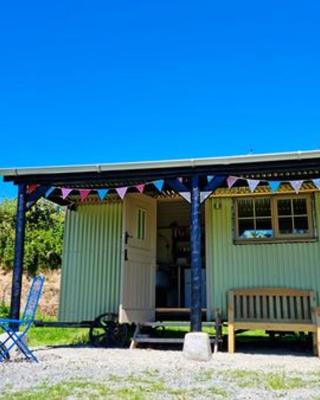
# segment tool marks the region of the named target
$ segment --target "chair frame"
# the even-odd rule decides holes
[[[34,278],[30,288],[27,300],[22,318],[18,320],[16,319],[0,319],[0,328],[9,336],[1,343],[0,362],[7,361],[10,357],[10,352],[16,347],[20,350],[27,360],[35,362],[38,362],[38,360],[24,340],[29,330],[33,323],[38,306],[44,283],[44,275],[39,275]],[[23,327],[22,331],[19,330]]]

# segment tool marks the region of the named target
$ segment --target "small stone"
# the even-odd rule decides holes
[[[200,361],[209,361],[212,357],[212,353],[209,335],[204,332],[192,332],[186,334],[184,340],[183,353],[184,357],[191,360]]]

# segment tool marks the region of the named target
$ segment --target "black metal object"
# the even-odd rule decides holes
[[[42,327],[49,328],[91,328],[91,327],[93,323],[92,321],[72,322],[49,321],[47,321],[35,320],[34,323],[35,327],[44,328]]]
[[[21,300],[22,277],[23,269],[24,246],[25,232],[25,224],[26,202],[26,185],[22,182],[18,187],[17,211],[16,216],[16,227],[15,248],[15,252],[12,285],[11,298],[10,319],[19,319],[20,306]]]
[[[98,347],[125,347],[129,345],[128,325],[119,323],[117,314],[111,313],[107,313],[101,315],[95,319],[90,328],[89,332],[89,336],[90,342],[93,346]]]
[[[201,208],[200,201],[200,197],[199,176],[192,177],[191,202],[191,228],[190,232],[191,238],[191,295],[191,331],[201,331],[202,324],[201,295],[201,283],[202,279],[201,262],[201,218],[200,214]]]

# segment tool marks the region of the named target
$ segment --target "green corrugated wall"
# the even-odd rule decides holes
[[[67,211],[65,226],[64,248],[62,268],[61,289],[59,315],[59,321],[73,321],[92,320],[97,316],[105,312],[118,312],[120,291],[121,253],[122,218],[122,204],[120,202],[100,205],[83,205],[78,207],[77,211]]]
[[[317,291],[318,303],[320,305],[320,242],[265,244],[255,244],[233,245],[232,199],[226,198],[224,199],[212,199],[208,200],[206,212],[207,223],[206,228],[208,237],[207,248],[207,267],[208,306],[212,312],[216,308],[221,308],[225,317],[227,308],[226,292],[233,288],[256,287],[262,286],[271,287],[288,287],[304,289],[311,289]],[[320,195],[318,192],[315,199],[315,211],[316,229],[318,234],[320,225]],[[220,208],[214,206],[215,202],[219,202]]]

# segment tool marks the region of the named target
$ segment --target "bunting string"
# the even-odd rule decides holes
[[[262,183],[267,183],[273,193],[279,190],[281,184],[284,183],[290,184],[292,188],[297,194],[301,191],[304,182],[312,182],[316,188],[320,190],[320,178],[309,180],[262,180],[252,179],[234,176],[207,176],[208,185],[201,193],[201,202],[204,202],[224,181],[230,190],[239,180],[246,182],[251,192],[255,192],[258,186]],[[79,189],[63,187],[52,187],[46,192],[45,197],[49,197],[55,189],[59,189],[61,197],[65,200],[73,191],[77,191],[79,194],[81,203],[85,201],[91,193],[96,193],[101,201],[105,200],[111,189],[104,188],[102,189],[93,189],[83,188]],[[144,193],[146,185],[152,184],[159,192],[162,192],[165,182],[164,180],[157,180],[151,182],[143,183],[131,186],[112,188],[118,195],[122,199],[124,199],[127,193],[129,188],[135,188],[140,193]],[[166,184],[170,186],[182,197],[189,202],[191,201],[191,195],[189,190],[184,186],[182,177],[177,177],[179,178],[166,180]],[[28,185],[28,192],[31,193],[37,189],[39,185]]]
[[[260,183],[267,183],[269,186],[272,192],[276,192],[279,190],[281,183],[288,183],[297,194],[301,191],[304,182],[312,182],[317,189],[320,189],[320,179],[296,180],[264,180],[266,179],[261,180],[251,179],[233,176],[229,176],[227,179],[227,185],[229,189],[233,187],[238,180],[246,181],[249,188],[251,192],[255,192]]]

